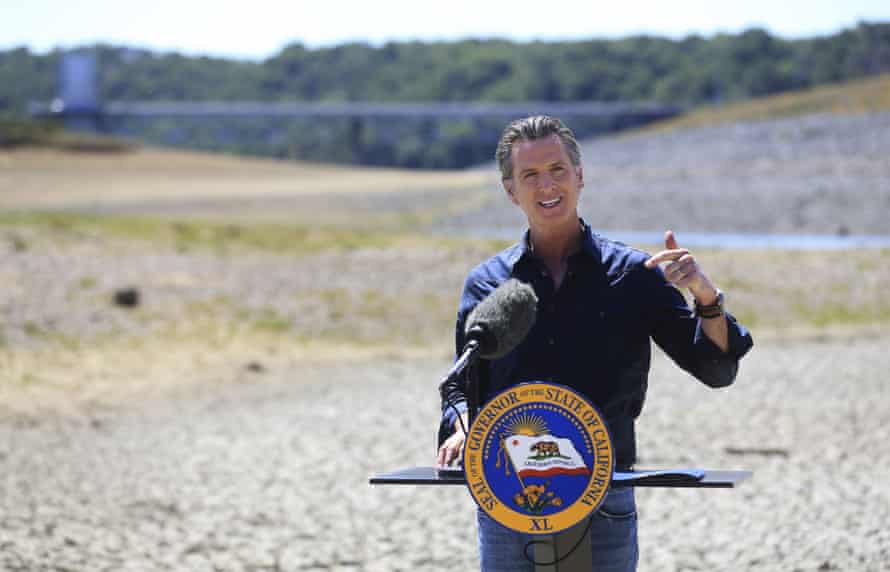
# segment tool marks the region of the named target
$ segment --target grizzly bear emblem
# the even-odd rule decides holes
[[[534,453],[536,457],[550,457],[561,456],[557,442],[549,441],[541,441],[531,445],[530,450]]]

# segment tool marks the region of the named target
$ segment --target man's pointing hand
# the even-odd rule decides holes
[[[645,262],[645,266],[651,269],[662,263],[667,262],[663,269],[666,279],[679,288],[688,288],[699,304],[708,305],[715,303],[718,293],[716,289],[701,269],[692,254],[686,249],[679,246],[672,230],[667,230],[665,234],[665,250],[660,251]]]

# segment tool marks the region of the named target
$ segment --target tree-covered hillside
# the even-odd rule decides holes
[[[679,40],[642,36],[621,39],[547,43],[517,43],[501,40],[469,40],[445,43],[389,43],[378,47],[357,43],[313,50],[293,43],[265,61],[241,61],[153,52],[125,47],[95,46],[100,62],[100,96],[105,100],[220,100],[527,101],[655,101],[686,105],[720,103],[890,72],[890,23],[865,23],[830,36],[796,40],[783,39],[756,28],[736,35],[692,36]],[[287,157],[413,166],[449,167],[466,165],[487,158],[500,124],[486,121],[435,122],[426,120],[366,123],[359,132],[349,120],[315,121],[243,120],[122,121],[107,127],[118,132],[165,143]],[[0,114],[22,116],[30,100],[48,101],[54,96],[54,72],[60,53],[35,54],[24,48],[0,52]],[[606,121],[574,122],[582,134],[616,127]]]

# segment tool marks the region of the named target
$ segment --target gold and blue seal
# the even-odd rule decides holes
[[[600,506],[606,496],[612,479],[614,456],[611,438],[602,415],[585,397],[562,385],[540,382],[530,382],[511,387],[494,396],[482,409],[471,425],[464,449],[463,464],[469,491],[480,509],[501,525],[519,532],[536,535],[552,535],[568,529],[580,523]]]

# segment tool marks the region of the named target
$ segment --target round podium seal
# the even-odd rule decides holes
[[[607,494],[611,481],[614,462],[612,442],[604,420],[598,410],[585,398],[567,387],[551,383],[531,382],[512,387],[496,395],[482,409],[471,426],[464,447],[463,464],[469,490],[479,507],[498,523],[513,530],[527,534],[552,535],[576,525],[598,508]]]

